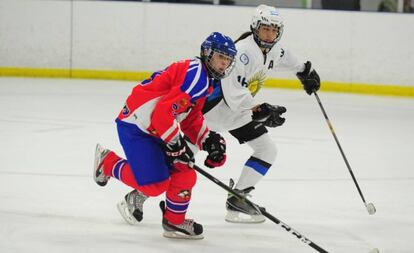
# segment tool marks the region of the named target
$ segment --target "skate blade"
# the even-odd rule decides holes
[[[252,224],[257,223],[262,223],[265,221],[265,217],[262,215],[249,215],[244,213],[228,210],[227,209],[227,213],[225,217],[225,221],[233,223],[248,223]]]
[[[131,225],[138,225],[139,223],[131,213],[130,213],[125,200],[122,200],[117,204],[117,208],[119,212],[126,222]]]
[[[167,238],[176,239],[180,239],[195,240],[199,240],[204,238],[203,234],[197,235],[190,235],[184,234],[180,232],[176,231],[164,231],[163,236]]]
[[[96,145],[95,154],[94,164],[93,173],[93,177],[95,182],[100,186],[105,187],[109,180],[109,177],[106,177],[106,181],[104,181],[102,182],[97,179],[96,175],[98,168],[101,164],[101,162],[102,162],[100,158],[101,158],[99,154],[103,148],[101,148],[103,147],[99,144]]]

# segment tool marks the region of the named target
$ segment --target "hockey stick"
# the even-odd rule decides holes
[[[365,199],[361,190],[358,184],[350,165],[341,146],[337,137],[335,133],[335,131],[330,121],[324,108],[318,95],[316,91],[314,91],[314,94],[317,101],[325,118],[327,123],[334,138],[338,147],[347,167],[350,174],[356,186],[360,196],[369,214],[372,215],[376,213],[376,209],[374,205],[371,203],[366,203]]]
[[[259,206],[238,193],[228,186],[213,176],[193,163],[189,165],[195,170],[228,192],[252,206],[259,209],[262,214],[267,218],[286,230],[288,232],[295,236],[299,240],[308,245],[317,251],[323,253],[329,253],[327,251],[316,244],[285,223],[275,217],[266,211],[264,207]]]

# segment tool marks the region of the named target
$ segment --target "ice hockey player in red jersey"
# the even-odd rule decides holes
[[[185,217],[190,202],[192,189],[196,182],[196,174],[191,165],[195,157],[183,138],[184,134],[202,150],[207,151],[208,154],[204,164],[211,168],[223,165],[226,159],[226,148],[224,139],[217,133],[209,130],[205,123],[201,112],[206,96],[211,93],[213,84],[230,73],[234,65],[234,60],[237,52],[233,40],[217,31],[208,36],[201,46],[200,58],[182,60],[173,63],[165,69],[154,73],[149,79],[143,81],[133,88],[116,120],[119,139],[127,159],[122,158],[113,152],[97,144],[96,148],[93,174],[95,182],[101,186],[105,186],[111,177],[115,178],[134,189],[118,204],[118,210],[127,222],[135,225],[143,219],[143,204],[148,197],[157,196],[165,192],[166,200],[162,205],[163,213],[162,225],[164,230],[164,236],[172,238],[203,239],[203,225]]]

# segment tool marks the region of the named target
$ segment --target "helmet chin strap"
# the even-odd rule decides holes
[[[268,46],[264,46],[262,40],[259,39],[258,35],[256,35],[253,31],[253,36],[256,43],[264,54],[267,54],[273,47],[276,43],[276,42],[271,45]],[[270,44],[269,42],[268,44]]]
[[[273,47],[277,42],[277,37],[274,42],[274,43],[265,42],[259,38],[258,31],[259,26],[260,28],[260,24],[257,28],[250,27],[253,35],[253,37],[256,43],[264,54],[267,54]]]
[[[266,48],[260,47],[261,51],[265,54],[266,54],[272,49],[270,48]]]

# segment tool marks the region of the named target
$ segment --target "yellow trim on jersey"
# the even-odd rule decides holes
[[[148,78],[152,72],[146,72],[142,71],[138,72],[126,71],[89,70],[73,69],[75,70],[61,69],[27,68],[18,67],[0,67],[0,76],[31,77],[69,78],[102,79],[122,80],[139,81]],[[383,85],[375,84],[351,83],[347,83],[323,81],[320,90],[325,91],[338,92],[389,96],[414,97],[414,86]],[[297,80],[283,79],[267,79],[264,84],[264,87],[273,88],[302,89],[301,83]]]

